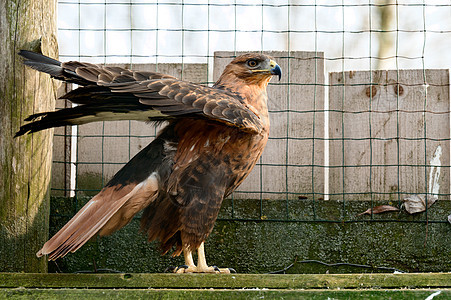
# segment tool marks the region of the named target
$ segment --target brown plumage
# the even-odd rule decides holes
[[[33,115],[26,119],[33,122],[22,125],[16,136],[53,127],[98,121],[130,119],[148,121],[169,121],[155,140],[142,150],[114,176],[101,192],[94,197],[54,236],[43,247],[36,255],[49,255],[49,259],[53,260],[75,251],[96,234],[103,235],[111,234],[128,223],[139,211],[144,210],[141,220],[141,227],[150,240],[160,240],[163,254],[174,248],[174,256],[184,251],[187,268],[184,272],[214,272],[219,270],[206,266],[203,243],[212,230],[223,199],[237,188],[250,172],[261,155],[269,136],[269,124],[266,88],[272,75],[282,75],[279,66],[268,56],[261,54],[247,54],[236,58],[228,65],[213,88],[179,80],[171,76],[150,72],[135,72],[117,67],[113,68],[78,62],[62,63],[36,53],[21,51],[27,65],[61,80],[77,83],[82,86],[61,97],[82,105],[72,108]],[[197,248],[199,255],[198,267],[194,265],[191,254]]]

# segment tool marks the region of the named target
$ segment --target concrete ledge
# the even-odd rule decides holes
[[[345,207],[342,201],[314,201],[306,199],[295,199],[287,201],[233,200],[224,201],[220,214],[212,233],[206,242],[207,263],[221,267],[232,267],[239,273],[268,273],[283,269],[294,262],[297,256],[297,262],[286,272],[292,274],[330,274],[392,272],[387,269],[394,268],[408,273],[431,272],[451,272],[451,253],[448,248],[451,243],[451,226],[446,219],[451,210],[451,201],[438,201],[425,213],[410,215],[403,211],[370,216],[366,215],[356,216],[372,206],[383,204],[395,205],[397,203],[361,201],[347,202]],[[76,252],[49,264],[49,272],[69,273],[99,269],[117,270],[123,273],[160,273],[170,266],[177,266],[184,263],[183,257],[161,256],[158,250],[158,244],[147,242],[146,236],[139,232],[139,219],[137,218],[113,235],[92,240]],[[55,234],[70,218],[75,212],[73,203],[68,198],[53,199],[50,235]],[[342,263],[335,267],[303,262],[313,260],[329,263]],[[347,267],[344,263],[372,266],[372,268]],[[78,199],[80,207],[82,201]]]

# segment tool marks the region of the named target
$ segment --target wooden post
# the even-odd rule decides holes
[[[47,263],[45,258],[38,259],[35,254],[47,239],[48,233],[49,197],[52,148],[52,131],[48,130],[38,133],[17,138],[12,137],[29,114],[54,109],[55,88],[50,77],[25,67],[17,53],[21,49],[40,51],[52,57],[57,57],[56,26],[56,0],[49,0],[0,1],[0,67],[0,234],[0,271],[19,272],[47,272]]]

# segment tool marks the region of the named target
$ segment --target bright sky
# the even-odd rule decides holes
[[[370,56],[375,57],[378,52],[378,33],[368,31],[380,29],[378,7],[369,6],[367,2],[378,3],[382,1],[333,0],[303,1],[235,0],[188,1],[172,0],[161,1],[125,0],[104,1],[100,0],[80,0],[81,4],[73,0],[60,0],[58,21],[61,60],[78,59],[99,63],[110,62],[152,63],[157,62],[210,62],[215,51],[249,51],[272,50],[320,51],[325,53],[327,71],[355,70],[375,68],[378,61],[373,59],[370,66]],[[451,1],[412,0],[408,1],[398,1],[399,5],[395,10],[395,21],[389,29],[394,30],[395,52],[399,60],[392,60],[389,68],[451,68]]]

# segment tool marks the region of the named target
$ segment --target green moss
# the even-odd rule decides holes
[[[440,290],[435,299],[446,299],[451,297],[451,273],[403,274],[348,274],[332,275],[328,274],[288,275],[233,274],[227,275],[199,274],[139,274],[135,273],[119,274],[39,274],[17,273],[0,273],[0,299],[10,298],[21,299],[59,299],[63,298],[70,299],[74,298],[93,299],[104,298],[139,299],[148,298],[181,299],[257,299],[265,298],[304,299],[423,299]]]
[[[425,299],[437,290],[318,290],[314,291],[296,290],[200,290],[193,289],[187,290],[153,290],[146,289],[108,290],[102,289],[90,290],[82,289],[78,290],[68,289],[50,290],[52,289],[7,289],[5,290],[0,290],[0,299],[8,299],[12,298],[19,299],[59,299],[63,298],[68,299],[95,299],[104,298],[113,299],[117,298],[124,299],[181,299],[185,300],[192,299],[262,299],[266,298],[273,299],[410,299]],[[451,290],[441,290],[440,294],[436,299],[446,299],[451,297]]]
[[[85,173],[80,176],[77,177],[77,188],[81,191],[81,195],[89,196],[93,196],[97,194],[102,188],[102,183],[103,185],[101,174],[95,173]]]

